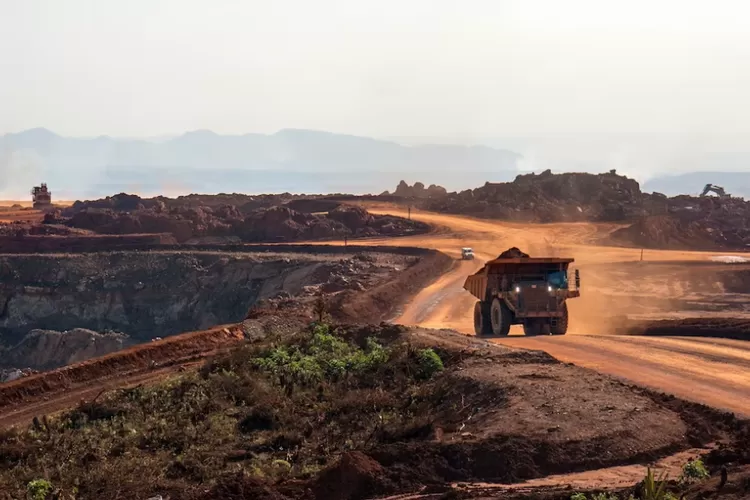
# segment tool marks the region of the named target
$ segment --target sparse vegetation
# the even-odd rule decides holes
[[[257,486],[290,479],[310,479],[348,450],[367,450],[399,440],[428,435],[433,422],[460,422],[455,396],[441,389],[438,373],[444,369],[441,358],[431,349],[417,350],[400,340],[387,343],[365,334],[359,338],[332,330],[327,324],[316,324],[292,338],[272,338],[259,345],[245,345],[206,363],[199,371],[178,376],[153,387],[137,387],[103,394],[71,411],[24,430],[3,433],[0,437],[0,498],[46,499],[49,494],[80,500],[99,498],[146,498],[156,495],[169,495],[173,498],[199,498],[209,487],[220,491],[230,481],[250,481]],[[38,479],[42,470],[47,479]]]
[[[665,471],[657,479],[649,466],[645,477],[641,483],[639,496],[630,495],[626,497],[611,493],[602,492],[589,494],[581,493],[576,493],[570,496],[570,500],[646,500],[676,500],[675,495],[667,489],[668,483],[668,478]]]

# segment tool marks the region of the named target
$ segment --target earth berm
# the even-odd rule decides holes
[[[60,416],[40,417],[30,429],[6,430],[0,438],[0,489],[9,498],[23,496],[29,483],[43,478],[62,496],[77,491],[76,498],[147,498],[157,495],[172,498],[364,499],[389,494],[453,490],[451,483],[484,481],[512,483],[553,474],[644,462],[713,442],[724,442],[722,453],[731,454],[747,435],[747,426],[730,415],[623,384],[595,372],[559,362],[545,353],[506,348],[453,332],[415,329],[389,325],[329,327],[323,323],[310,325],[304,317],[279,323],[278,316],[261,314],[243,329],[254,339],[216,356],[196,371],[188,370],[153,385],[138,384],[91,396]],[[451,494],[472,495],[459,489]],[[716,463],[727,457],[716,453]]]

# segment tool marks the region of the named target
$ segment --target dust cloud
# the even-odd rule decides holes
[[[0,199],[19,200],[30,199],[29,193],[32,187],[39,184],[44,168],[44,161],[36,152],[29,150],[16,150],[6,147],[0,147]]]
[[[639,321],[676,318],[717,313],[726,307],[735,307],[734,313],[750,314],[750,307],[744,313],[744,301],[730,306],[725,305],[726,291],[738,269],[737,265],[712,262],[713,253],[649,250],[641,263],[641,249],[608,245],[608,234],[620,226],[612,224],[579,223],[531,224],[473,219],[468,217],[419,212],[412,216],[442,229],[437,233],[409,238],[383,240],[377,244],[394,244],[435,248],[458,258],[460,247],[472,247],[480,260],[471,265],[461,264],[416,297],[405,309],[402,318],[406,323],[435,328],[453,328],[465,333],[473,333],[473,310],[475,299],[463,289],[464,279],[487,260],[514,246],[533,256],[570,257],[575,259],[570,270],[579,269],[581,277],[581,297],[569,300],[570,318],[569,335],[606,335],[625,332]],[[405,215],[398,207],[381,206],[378,212]],[[510,335],[521,334],[521,327],[513,327]]]

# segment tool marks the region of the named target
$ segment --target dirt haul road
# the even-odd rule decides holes
[[[473,247],[478,258],[473,261],[457,261],[453,269],[417,295],[394,321],[404,324],[435,328],[450,328],[473,334],[472,311],[476,299],[462,288],[465,278],[510,246],[517,246],[533,256],[573,256],[582,275],[582,297],[570,301],[571,322],[568,335],[561,337],[523,337],[520,326],[514,326],[509,338],[492,340],[510,346],[543,350],[563,361],[591,368],[691,400],[750,416],[750,343],[725,339],[625,336],[612,334],[624,315],[650,317],[680,317],[712,314],[713,301],[725,296],[720,288],[696,298],[687,281],[672,278],[679,271],[728,254],[719,253],[646,250],[644,256],[645,265],[632,264],[641,259],[641,250],[603,246],[602,241],[619,225],[583,223],[557,224],[522,224],[471,219],[467,217],[413,212],[412,217],[438,227],[434,233],[420,236],[367,241],[374,244],[420,246],[438,249],[458,259],[461,246]],[[391,207],[367,206],[371,212],[407,216],[403,210]],[[683,313],[678,309],[702,300],[706,310]],[[666,271],[659,277],[647,266],[662,262]],[[671,261],[680,261],[669,268]]]

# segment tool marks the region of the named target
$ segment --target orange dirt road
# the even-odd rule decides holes
[[[569,302],[571,318],[568,335],[561,337],[524,337],[520,326],[513,326],[510,337],[493,341],[515,347],[546,351],[560,360],[587,367],[687,399],[750,416],[750,343],[725,339],[625,336],[611,335],[612,316],[619,313],[637,315],[648,307],[649,302],[662,301],[680,293],[668,280],[652,280],[632,265],[628,268],[604,264],[640,261],[641,250],[606,246],[601,243],[619,225],[583,223],[523,224],[472,219],[467,217],[412,211],[412,217],[438,227],[437,232],[419,236],[368,241],[373,244],[419,246],[437,249],[457,258],[454,268],[421,292],[406,306],[395,322],[432,328],[451,328],[466,333],[473,333],[472,309],[476,299],[462,288],[466,276],[482,267],[483,263],[511,246],[517,246],[533,256],[572,256],[581,272],[582,296]],[[723,253],[645,250],[644,261],[706,261]],[[406,216],[405,211],[399,208],[370,205],[368,211]],[[477,256],[476,261],[459,261],[461,247],[473,247]],[[664,309],[662,315],[673,317],[680,311]],[[638,291],[627,288],[634,283],[638,285]]]

